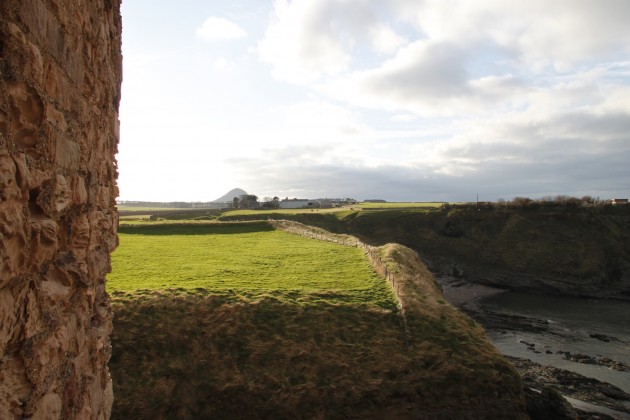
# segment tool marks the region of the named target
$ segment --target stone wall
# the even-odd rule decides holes
[[[109,340],[112,324],[112,313],[105,287],[105,276],[110,270],[109,254],[117,245],[115,199],[117,195],[115,154],[118,140],[118,109],[121,80],[121,23],[118,0],[1,0],[0,5],[0,242],[0,418],[109,418],[113,397],[112,386],[107,367],[111,351]]]

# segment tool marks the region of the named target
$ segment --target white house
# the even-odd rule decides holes
[[[289,199],[287,198],[280,201],[280,208],[285,209],[292,209],[313,208],[317,208],[319,207],[318,203],[312,200],[304,199],[296,199],[298,198]]]
[[[331,200],[327,199],[318,199],[317,202],[319,208],[332,208],[333,206],[333,204]]]

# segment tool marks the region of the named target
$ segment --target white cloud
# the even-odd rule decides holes
[[[350,55],[344,51],[343,40],[342,36],[329,25],[331,0],[300,0],[292,2],[285,0],[276,0],[274,4],[275,14],[274,19],[267,29],[264,39],[260,41],[258,48],[262,60],[272,64],[274,68],[273,73],[275,77],[293,83],[304,83],[316,80],[323,74],[333,75],[338,74],[347,68],[351,59]]]
[[[317,85],[318,91],[357,106],[430,116],[457,115],[468,113],[506,111],[527,108],[529,96],[551,91],[549,87],[557,84],[559,79],[584,79],[588,73],[596,84],[615,77],[619,86],[627,85],[629,80],[630,28],[626,20],[630,13],[630,2],[623,0],[604,0],[596,2],[584,0],[530,1],[511,0],[501,1],[481,0],[473,2],[463,0],[441,1],[390,0],[387,4],[399,27],[403,21],[415,27],[417,39],[410,44],[394,33],[398,40],[390,45],[397,55],[383,61],[374,60],[370,67],[349,66],[344,72]],[[572,89],[573,96],[564,95],[563,99],[576,105],[594,100],[588,96],[579,98],[578,89]],[[372,35],[387,26],[372,26]]]
[[[476,100],[469,84],[467,70],[465,66],[467,51],[454,44],[440,43],[424,40],[420,40],[400,49],[394,58],[386,61],[376,69],[357,71],[318,86],[319,91],[338,99],[343,100],[355,105],[392,111],[403,111],[427,115],[452,115],[470,108],[467,103]]]
[[[391,27],[379,23],[372,28],[370,35],[374,49],[378,52],[387,54],[394,53],[402,46],[408,43],[408,40],[395,32]]]
[[[335,77],[350,69],[357,55],[366,50],[375,51],[381,54],[391,54],[408,42],[406,38],[398,34],[388,23],[381,20],[377,12],[379,3],[371,0],[363,0],[350,2],[342,0],[275,0],[274,5],[274,15],[263,39],[259,42],[258,49],[261,60],[273,65],[273,75],[278,79],[298,84],[307,84],[318,80],[323,77]]]
[[[630,144],[627,134],[630,130],[630,114],[599,115],[595,112],[571,112],[549,115],[545,118],[534,118],[519,114],[502,118],[466,121],[459,124],[459,132],[446,141],[423,145],[415,144],[399,151],[398,158],[371,165],[361,159],[343,163],[329,159],[316,159],[317,156],[334,155],[335,151],[330,145],[321,149],[318,145],[297,146],[277,151],[269,151],[247,162],[236,163],[239,172],[254,188],[263,189],[273,184],[275,195],[291,194],[311,198],[330,195],[352,195],[358,198],[384,198],[390,200],[452,200],[473,199],[476,191],[486,199],[510,198],[520,195],[536,197],[559,194],[581,195],[624,196],[630,193],[627,184],[629,174],[626,163],[630,156]],[[386,147],[394,147],[394,142],[383,137]],[[250,167],[266,169],[254,173]]]
[[[398,17],[412,22],[431,39],[436,41],[463,42],[486,40],[514,51],[522,64],[535,71],[554,70],[565,71],[576,65],[596,59],[615,59],[621,52],[630,53],[630,26],[627,21],[630,14],[630,2],[623,0],[555,0],[551,2],[546,0],[502,0],[477,0],[473,2],[465,0],[428,0],[421,2],[413,0],[391,0],[390,4],[397,12]]]
[[[215,17],[211,16],[206,19],[201,26],[196,29],[196,33],[197,37],[209,42],[225,40],[230,40],[243,38],[247,36],[247,32],[236,24],[225,18],[221,17]]]

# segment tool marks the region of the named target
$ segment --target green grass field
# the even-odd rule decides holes
[[[364,203],[358,203],[355,207],[363,209],[393,209],[416,208],[439,208],[444,204],[441,202],[395,202],[375,203],[371,203],[368,202]]]
[[[119,228],[120,246],[112,255],[112,273],[108,275],[108,291],[115,293],[124,291],[180,289],[188,290],[201,289],[212,292],[234,292],[252,295],[269,294],[287,299],[326,300],[377,304],[388,308],[394,305],[393,295],[388,285],[373,272],[365,255],[360,249],[305,238],[274,229],[265,222],[252,223],[174,223],[123,225]]]
[[[259,215],[262,219],[266,215],[276,215],[281,214],[292,215],[310,213],[335,213],[359,210],[384,209],[437,209],[443,206],[443,202],[387,202],[383,203],[359,203],[342,207],[315,209],[282,209],[264,210],[260,209],[256,210],[230,210],[223,213],[224,216],[237,216],[239,215],[246,216]]]
[[[360,203],[349,206],[319,209],[264,209],[248,210],[244,209],[232,210],[186,209],[147,208],[119,206],[121,223],[129,224],[168,221],[191,221],[195,220],[208,221],[212,220],[229,221],[247,221],[274,219],[285,219],[296,220],[304,222],[303,218],[320,218],[320,221],[327,221],[327,225],[334,224],[348,217],[354,217],[363,213],[370,213],[386,211],[406,211],[426,213],[440,209],[443,204],[439,202],[388,202],[384,203]]]
[[[183,210],[182,208],[168,207],[140,207],[130,206],[118,205],[117,207],[118,211],[145,211],[149,213],[149,212],[156,211],[172,211]]]
[[[341,207],[341,208],[305,209],[272,209],[268,210],[264,209],[250,210],[243,209],[239,210],[229,210],[222,213],[223,216],[258,216],[263,219],[271,215],[292,215],[308,213],[324,213],[322,214],[334,213],[348,210],[350,207]]]
[[[108,283],[115,315],[111,340],[113,353],[109,363],[116,396],[111,419],[286,418],[461,418],[456,413],[475,413],[480,418],[514,418],[513,413],[522,411],[522,385],[518,376],[487,341],[483,329],[453,307],[445,303],[435,280],[414,252],[392,243],[378,249],[382,260],[396,276],[400,308],[388,283],[375,275],[360,249],[309,239],[273,229],[267,222],[239,223],[162,223],[123,225],[120,229],[120,246],[113,256],[113,270]]]

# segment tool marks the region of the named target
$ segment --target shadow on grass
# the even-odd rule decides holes
[[[144,235],[157,235],[161,236],[168,235],[202,235],[225,234],[238,234],[262,232],[267,232],[275,230],[272,226],[266,222],[248,222],[246,223],[197,223],[193,224],[187,223],[176,223],[132,225],[121,225],[118,230],[118,233]]]
[[[419,317],[411,326],[416,341],[410,346],[406,345],[403,325],[397,313],[372,306],[322,302],[315,296],[302,302],[287,301],[280,296],[265,295],[248,298],[237,292],[216,295],[200,289],[192,293],[159,291],[143,296],[117,294],[112,301],[115,313],[110,366],[116,395],[111,419],[199,419],[272,418],[277,419],[320,418],[526,418],[519,415],[520,380],[506,362],[471,337],[473,329],[447,329],[444,324],[455,320],[436,316]]]

